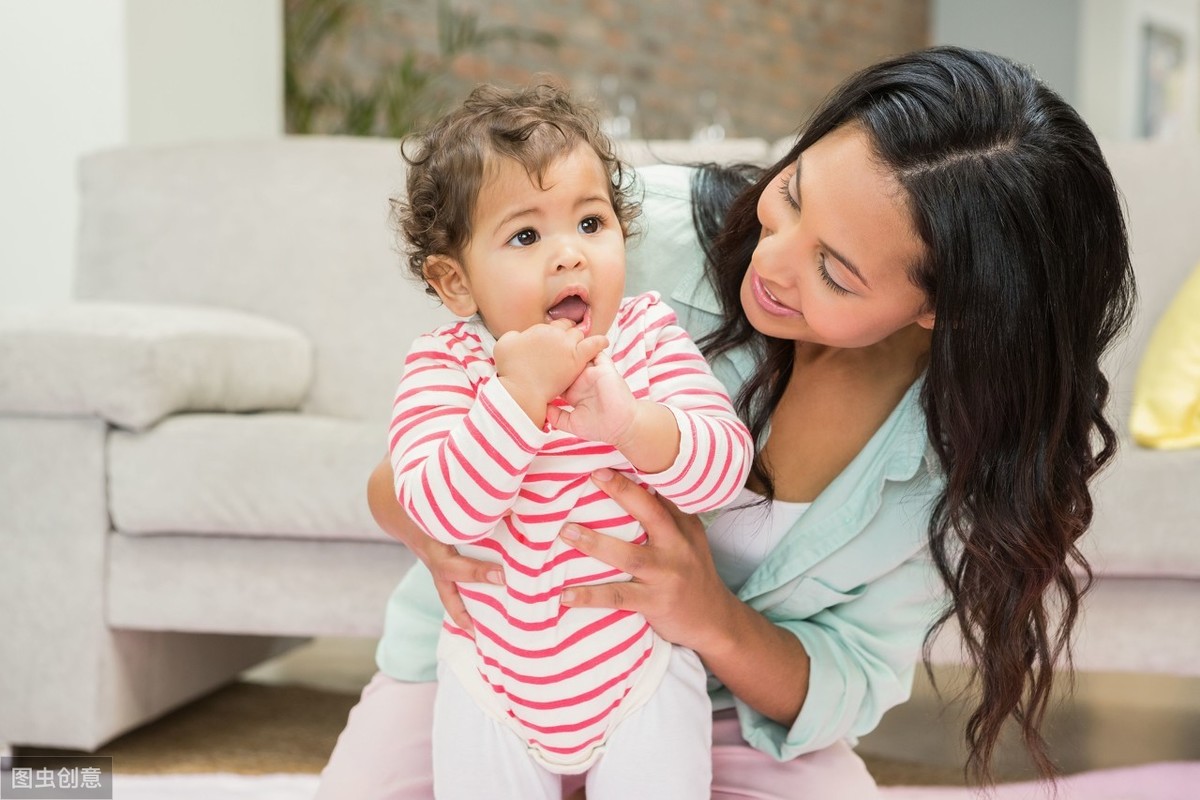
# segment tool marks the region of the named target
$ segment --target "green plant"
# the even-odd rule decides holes
[[[335,69],[316,79],[309,78],[310,67],[329,38],[346,29],[358,13],[391,14],[395,5],[384,0],[285,0],[285,115],[289,133],[327,133],[369,136],[404,137],[441,111],[446,102],[446,76],[454,59],[465,53],[482,51],[495,42],[521,42],[547,47],[557,47],[558,38],[548,33],[519,27],[483,25],[478,13],[454,8],[448,0],[437,0],[437,52],[429,55],[409,49],[398,62],[380,65],[374,79],[361,86],[343,69]]]

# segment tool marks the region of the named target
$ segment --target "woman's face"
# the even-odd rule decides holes
[[[741,287],[741,302],[751,326],[765,335],[841,348],[867,347],[914,323],[930,329],[934,320],[924,293],[910,281],[910,270],[924,255],[924,246],[914,229],[901,187],[893,176],[876,164],[866,135],[855,125],[835,129],[804,151],[797,163],[784,169],[760,197],[756,211],[763,230]]]

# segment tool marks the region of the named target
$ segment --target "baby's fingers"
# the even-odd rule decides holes
[[[575,353],[578,360],[583,363],[589,363],[600,356],[608,345],[607,337],[603,335],[594,335],[583,339],[575,345]]]

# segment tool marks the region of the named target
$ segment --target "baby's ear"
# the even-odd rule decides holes
[[[433,255],[426,258],[423,270],[425,280],[434,288],[444,305],[456,316],[465,318],[474,315],[477,309],[465,270],[458,260],[445,256]]]

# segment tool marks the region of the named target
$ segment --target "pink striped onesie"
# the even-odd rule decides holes
[[[645,541],[640,525],[588,480],[594,470],[608,466],[650,486],[688,513],[710,510],[732,501],[745,482],[752,456],[752,438],[733,410],[727,394],[669,308],[654,292],[623,300],[609,335],[609,353],[636,398],[655,400],[672,410],[680,430],[679,456],[669,469],[653,475],[638,474],[617,449],[532,423],[495,377],[492,351],[495,340],[478,320],[451,323],[417,339],[409,352],[394,408],[389,447],[399,501],[412,519],[430,535],[469,556],[505,565],[505,585],[471,584],[459,588],[477,631],[474,640],[447,618],[438,654],[484,709],[516,731],[528,744],[531,756],[555,773],[575,773],[588,769],[614,726],[643,703],[662,679],[671,646],[657,637],[641,614],[605,609],[567,609],[558,602],[563,588],[573,585],[629,580],[629,576],[575,550],[558,537],[568,520],[628,541]]]

